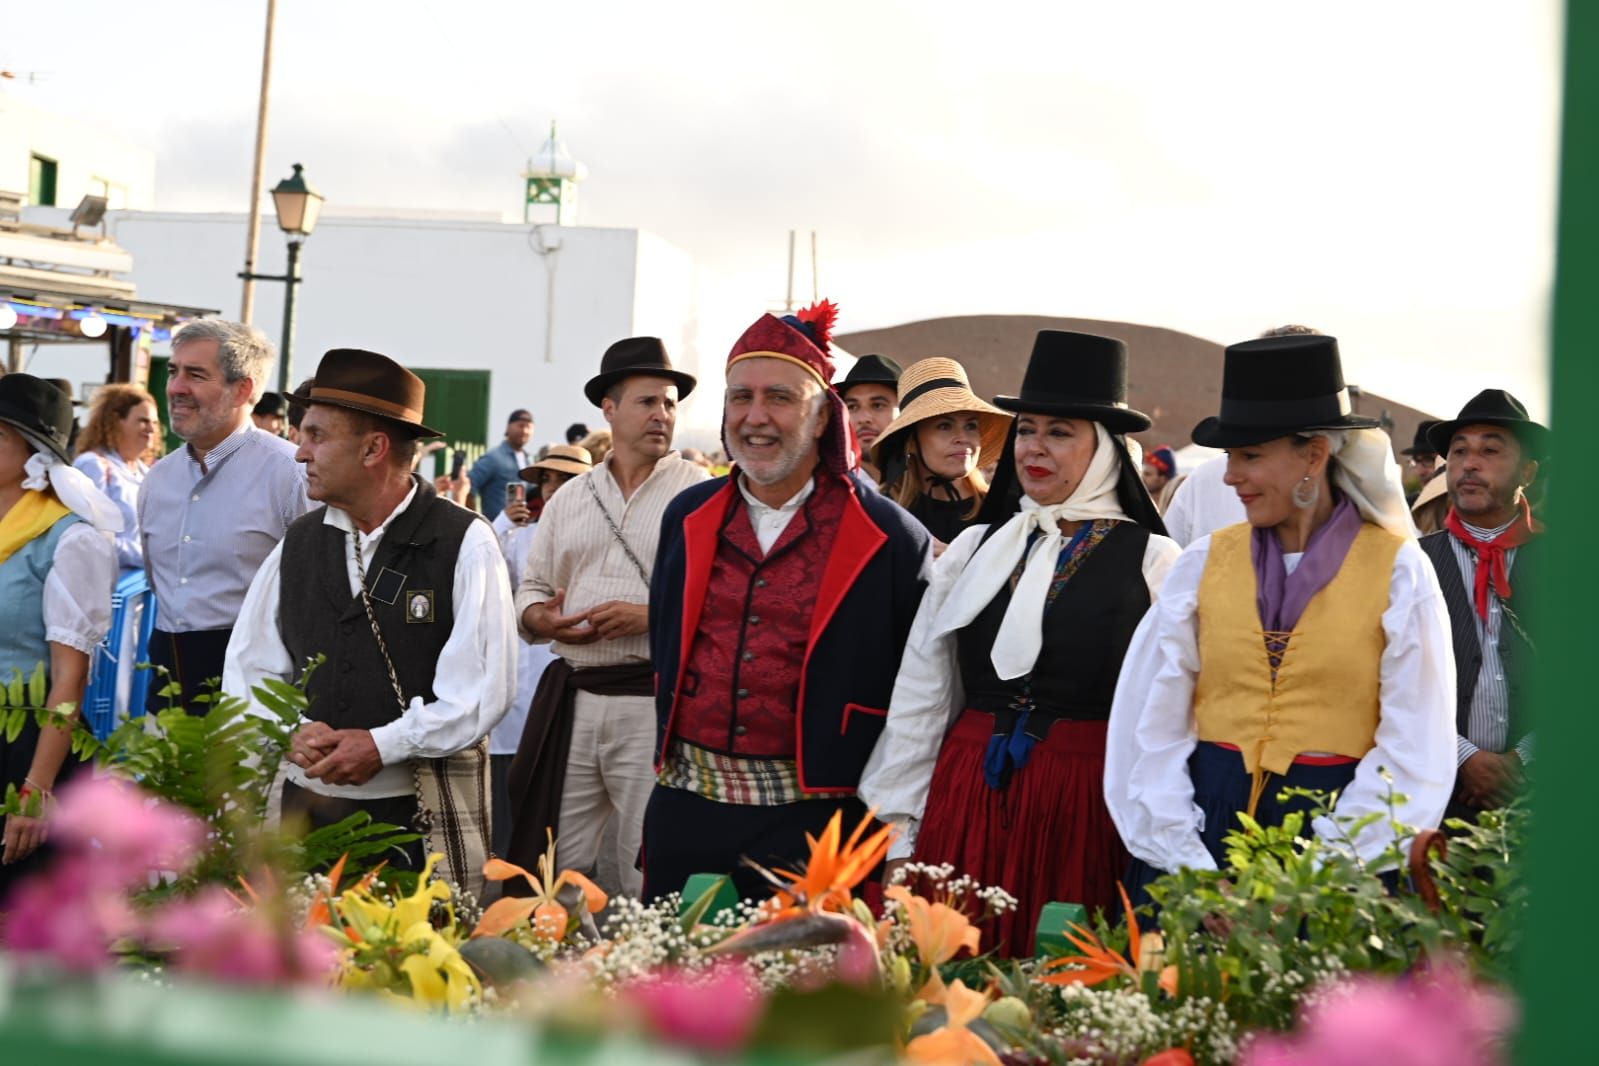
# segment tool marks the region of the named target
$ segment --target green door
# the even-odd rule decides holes
[[[156,356],[151,359],[147,388],[154,398],[158,409],[158,418],[164,435],[165,453],[170,453],[182,444],[182,440],[172,432],[168,409],[166,390],[169,373],[169,357]]]
[[[487,448],[486,437],[489,415],[490,371],[410,368],[423,380],[426,390],[424,423],[444,433],[443,440],[451,453],[458,449],[465,453],[465,462],[468,469]],[[449,459],[442,456],[435,460],[434,473],[443,475],[449,468]]]

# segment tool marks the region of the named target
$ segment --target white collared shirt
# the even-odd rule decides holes
[[[441,651],[434,676],[432,703],[415,696],[402,716],[370,731],[384,766],[371,780],[359,786],[335,786],[304,777],[300,767],[286,766],[287,777],[297,785],[325,795],[368,799],[411,794],[415,788],[410,759],[443,757],[476,744],[506,714],[516,693],[516,639],[504,561],[492,528],[485,522],[475,521],[466,529],[456,561],[452,589],[454,625]],[[282,640],[279,618],[282,544],[266,558],[250,587],[227,649],[222,689],[231,695],[245,696],[267,676],[290,681],[297,670]],[[370,567],[385,531],[414,499],[416,486],[379,526],[361,538],[362,566]],[[353,538],[346,536],[346,551],[351,596],[360,595]],[[328,506],[322,521],[348,533],[354,526],[347,512]],[[270,715],[250,697],[254,712]]]
[[[808,479],[800,490],[776,509],[764,503],[754,496],[748,487],[746,477],[741,474],[738,479],[738,488],[748,506],[750,521],[763,554],[769,552],[800,508],[813,492],[816,484],[814,477]]]

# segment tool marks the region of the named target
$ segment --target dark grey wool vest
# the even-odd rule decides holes
[[[299,667],[320,653],[327,660],[310,678],[308,717],[338,728],[372,729],[395,720],[401,713],[383,659],[360,597],[351,595],[346,552],[350,534],[324,522],[326,506],[295,520],[285,536],[281,564],[279,629],[288,652]],[[453,626],[452,589],[457,558],[466,531],[477,515],[437,496],[429,485],[419,481],[414,499],[386,530],[367,572],[367,587],[407,704],[415,697],[434,700],[433,683],[438,659]]]

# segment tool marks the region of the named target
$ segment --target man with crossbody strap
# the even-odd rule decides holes
[[[326,656],[308,682],[308,722],[293,735],[283,799],[285,816],[301,815],[316,829],[363,810],[375,821],[420,828],[428,835],[400,865],[418,868],[426,850],[445,854],[445,876],[473,892],[481,889],[490,818],[487,735],[508,709],[515,690],[515,642],[508,585],[496,538],[481,517],[439,497],[410,468],[418,437],[439,435],[422,424],[424,383],[402,366],[377,353],[342,348],[326,353],[311,384],[290,398],[309,407],[301,424],[298,458],[306,467],[310,497],[325,505],[297,520],[255,576],[228,648],[223,688],[242,697],[267,677],[298,681],[311,657]]]
[[[664,510],[679,492],[706,479],[706,471],[671,450],[677,402],[694,388],[694,378],[674,368],[660,339],[630,337],[611,346],[584,392],[609,422],[614,446],[606,460],[562,486],[545,504],[515,601],[522,636],[531,642],[550,641],[557,657],[543,673],[510,774],[512,827],[507,859],[531,868],[552,834],[558,839],[557,865],[601,877],[606,889],[637,896],[642,882],[636,867],[644,811],[653,783],[653,680],[647,632],[648,588]],[[602,841],[615,839],[615,854],[601,855]]]

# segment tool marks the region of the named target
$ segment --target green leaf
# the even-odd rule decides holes
[[[13,674],[7,686],[7,698],[10,706],[17,707],[25,705],[24,681],[20,670],[13,668]]]
[[[30,679],[28,697],[32,706],[39,707],[44,706],[48,694],[45,663],[41,660],[36,666]]]
[[[16,706],[10,709],[5,731],[7,744],[16,742],[21,733],[29,715],[29,709],[23,706]]]

